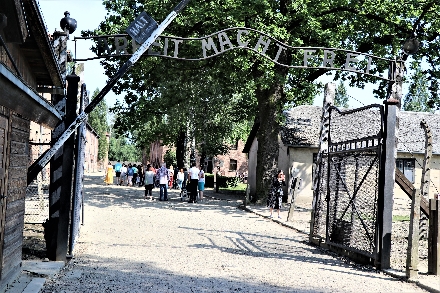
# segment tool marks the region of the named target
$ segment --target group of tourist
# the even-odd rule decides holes
[[[114,174],[116,178],[116,185],[127,186],[145,186],[145,199],[153,200],[153,196],[152,191],[155,187],[159,187],[159,201],[168,201],[168,188],[180,189],[181,193],[181,197],[185,197],[187,193],[186,190],[188,186],[190,191],[188,202],[194,203],[197,202],[197,198],[202,202],[205,180],[205,175],[204,171],[197,168],[194,162],[188,172],[186,168],[177,169],[172,166],[168,169],[164,162],[160,168],[155,168],[149,164],[144,168],[143,164],[135,165],[122,163],[118,160],[114,166],[109,162],[107,167],[104,181],[107,185],[114,184]]]
[[[194,162],[189,170],[185,168],[178,169],[171,166],[169,170],[164,162],[158,170],[149,164],[144,168],[142,164],[137,165],[127,164],[121,164],[119,160],[113,168],[112,164],[109,162],[106,172],[105,181],[106,185],[113,184],[113,169],[116,174],[116,184],[130,186],[145,186],[145,199],[153,200],[153,196],[152,191],[155,186],[159,188],[159,201],[168,201],[168,188],[175,188],[181,190],[181,197],[186,196],[187,187],[189,187],[189,194],[188,202],[195,203],[199,200],[202,201],[205,182],[205,175],[204,171],[196,167]],[[280,218],[280,211],[282,204],[282,199],[283,193],[282,186],[285,186],[285,176],[282,170],[279,170],[273,178],[267,201],[267,205],[270,209],[270,218],[273,218],[273,210],[276,209],[278,214],[278,218]]]
[[[142,186],[144,181],[144,175],[145,173],[143,165],[141,164],[138,165],[129,163],[128,165],[119,161],[113,166],[109,161],[106,171],[105,180],[104,180],[107,185],[114,184],[114,174],[116,178],[116,185],[133,186]]]

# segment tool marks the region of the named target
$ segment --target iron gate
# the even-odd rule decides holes
[[[327,244],[360,254],[374,259],[378,259],[378,200],[383,194],[379,185],[381,173],[382,152],[384,133],[384,110],[382,105],[372,105],[348,111],[340,111],[334,107],[329,107],[328,134],[328,151],[323,155],[319,167],[318,190],[315,194],[315,218],[311,232],[316,236],[324,236]]]

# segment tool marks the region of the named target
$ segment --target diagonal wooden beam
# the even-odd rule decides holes
[[[400,170],[396,168],[395,173],[395,181],[402,189],[408,196],[411,200],[412,199],[413,191],[416,189],[413,185],[405,176]],[[421,210],[425,215],[429,216],[429,206],[428,202],[425,198],[421,197],[421,201],[420,204]]]

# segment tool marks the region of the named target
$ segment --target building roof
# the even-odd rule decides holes
[[[322,112],[322,107],[305,105],[292,108],[284,112],[286,116],[286,124],[282,128],[281,137],[284,144],[288,146],[297,147],[318,147]],[[440,154],[440,115],[423,112],[413,112],[401,111],[399,118],[399,132],[398,151],[409,153],[424,153],[425,137],[424,131],[419,124],[424,119],[431,130],[433,138],[433,153]],[[373,129],[378,129],[378,122],[374,123],[377,111],[363,111],[348,116],[350,123],[346,125],[347,129],[343,131],[343,135],[354,139],[358,136],[374,135]]]

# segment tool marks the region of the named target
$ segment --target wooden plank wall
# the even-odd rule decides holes
[[[27,63],[25,58],[22,53],[18,44],[8,43],[5,45],[8,47],[9,51],[13,58],[15,63],[19,70],[23,80],[31,87],[36,89],[37,87],[36,79],[32,69],[28,63]],[[13,66],[11,61],[6,53],[5,49],[0,45],[0,61],[4,64],[15,74],[17,74]]]
[[[29,137],[30,121],[12,114],[9,120],[8,134],[5,146],[6,154],[10,153],[10,156],[5,160],[7,171],[5,175],[6,186],[6,209],[4,225],[3,242],[3,246],[1,262],[2,266],[0,284],[0,288],[2,288],[11,282],[16,279],[21,270],[22,252],[25,204],[26,183],[26,179],[29,156]]]

